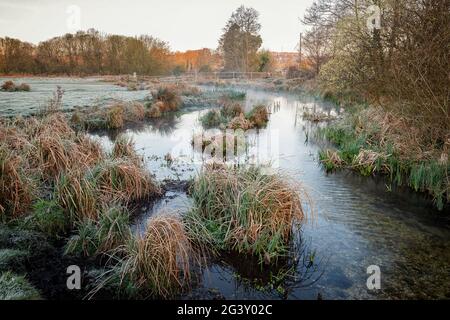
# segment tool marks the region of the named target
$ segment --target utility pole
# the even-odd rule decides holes
[[[299,70],[301,69],[302,57],[302,33],[300,33],[299,42],[299,56],[298,60],[299,64]]]

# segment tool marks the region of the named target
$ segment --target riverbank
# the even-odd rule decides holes
[[[376,107],[364,106],[349,107],[344,118],[333,122],[326,127],[318,131],[318,135],[333,143],[336,149],[323,149],[320,153],[320,161],[329,172],[344,168],[351,169],[364,176],[382,175],[387,178],[386,190],[391,190],[393,184],[400,186],[407,186],[415,191],[424,193],[431,197],[435,206],[440,210],[448,208],[450,201],[450,165],[449,161],[450,143],[450,138],[440,144],[429,143],[427,137],[421,136],[420,131],[405,119]]]

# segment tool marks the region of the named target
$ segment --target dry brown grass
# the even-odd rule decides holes
[[[122,158],[139,159],[138,155],[136,153],[134,140],[126,134],[122,134],[117,137],[115,142],[114,145],[112,153],[113,158]]]
[[[188,286],[192,277],[191,262],[195,258],[196,254],[192,247],[183,223],[178,217],[170,215],[160,215],[149,220],[146,230],[144,235],[137,237],[125,250],[126,256],[123,260],[121,271],[122,275],[122,279],[129,278],[134,284],[138,288],[144,291],[150,296],[168,298],[179,292]]]
[[[116,104],[108,109],[107,118],[107,125],[109,129],[119,129],[123,127],[124,125],[124,106],[121,104]]]
[[[155,102],[161,102],[160,110],[162,113],[176,111],[178,110],[181,104],[181,99],[178,90],[176,86],[165,86],[164,87],[160,87],[157,91],[152,93],[153,98]]]
[[[262,105],[259,105],[254,107],[250,113],[249,112],[248,118],[253,124],[256,128],[262,128],[266,126],[269,120],[269,113],[266,106]]]
[[[0,144],[0,212],[9,216],[16,217],[25,213],[30,206],[35,194],[35,183],[23,168],[25,160],[19,155],[13,152]]]
[[[401,159],[406,160],[413,160],[418,161],[423,160],[438,159],[442,153],[431,138],[426,135],[422,129],[414,125],[414,121],[409,121],[405,118],[391,112],[386,111],[381,108],[372,107],[362,111],[357,119],[355,125],[357,134],[362,133],[368,134],[369,138],[367,143],[387,148],[391,145]],[[376,128],[372,128],[375,124]],[[448,138],[450,140],[450,133]]]
[[[254,127],[253,126],[252,122],[246,119],[243,113],[240,114],[240,115],[232,119],[228,125],[228,129],[229,128],[234,130],[241,129],[245,131],[250,129]]]
[[[153,104],[152,105],[149,109],[146,114],[147,117],[152,119],[156,118],[160,118],[162,115],[162,111],[164,108],[164,103],[159,101]]]
[[[144,199],[153,196],[159,195],[161,191],[149,174],[144,168],[132,160],[128,159],[107,159],[95,167],[92,174],[97,187],[106,198],[115,199],[119,199],[126,202],[134,201]]]
[[[98,193],[94,181],[86,176],[85,172],[81,171],[70,171],[60,177],[56,185],[56,193],[57,199],[60,204],[66,211],[70,215],[73,222],[78,221],[82,221],[86,219],[97,220],[99,212],[98,207],[99,194]]]

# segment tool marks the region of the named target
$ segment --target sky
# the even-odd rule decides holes
[[[314,0],[157,0],[0,0],[0,37],[6,36],[16,38],[36,44],[41,41],[70,32],[94,28],[102,32],[132,36],[146,34],[154,36],[168,42],[173,51],[184,51],[189,49],[216,48],[222,30],[233,11],[241,5],[255,8],[260,13],[261,33],[263,40],[263,48],[275,51],[294,51],[298,40],[298,33],[304,30],[300,22],[307,7],[311,5]]]

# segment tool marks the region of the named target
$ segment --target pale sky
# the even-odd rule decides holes
[[[133,36],[143,34],[149,34],[168,42],[172,50],[183,50],[205,48],[216,48],[222,29],[233,11],[241,5],[253,7],[260,12],[261,34],[263,41],[263,48],[275,51],[293,51],[298,41],[298,33],[303,30],[299,19],[314,0],[156,0],[0,0],[0,37],[8,36],[35,43],[73,31],[79,27],[83,30],[94,28],[102,32]]]

